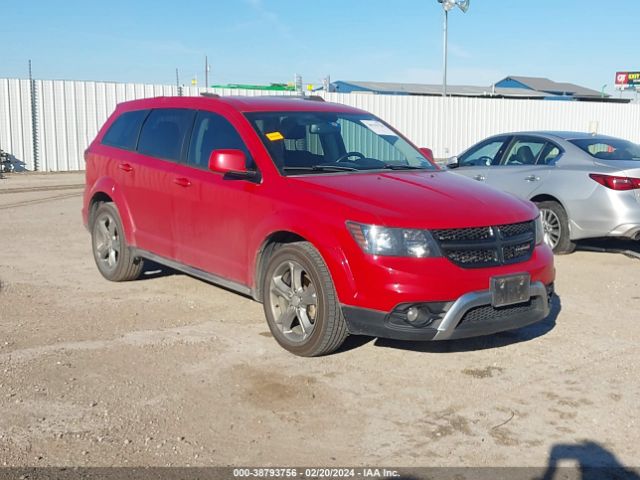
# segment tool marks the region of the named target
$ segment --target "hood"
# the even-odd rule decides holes
[[[462,176],[444,171],[412,172],[403,171],[384,173],[364,173],[287,177],[291,182],[308,194],[323,196],[343,212],[346,220],[369,222],[373,220],[380,225],[413,228],[456,228],[507,224],[530,220],[539,214],[534,204]]]

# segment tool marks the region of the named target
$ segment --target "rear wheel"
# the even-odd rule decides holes
[[[141,258],[135,257],[126,243],[120,218],[117,210],[112,203],[103,203],[96,210],[93,216],[92,231],[92,248],[95,261],[100,273],[110,281],[126,281],[133,280],[139,277],[143,267],[143,262]]]
[[[308,241],[286,244],[275,250],[267,265],[263,281],[264,309],[268,325],[275,338],[282,347],[296,355],[308,357],[323,355],[335,351],[346,339],[348,333],[332,280],[327,267],[318,251]]]
[[[555,254],[566,254],[571,253],[576,249],[576,244],[570,240],[570,236],[568,216],[563,207],[558,203],[554,201],[544,201],[537,204],[541,214],[544,231],[544,242],[551,247]]]

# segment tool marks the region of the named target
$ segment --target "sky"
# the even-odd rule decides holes
[[[320,85],[327,74],[334,80],[382,81],[441,84],[442,80],[442,6],[435,0],[223,0],[169,2],[144,0],[47,0],[0,0],[2,27],[0,39],[0,77],[27,78],[29,58],[33,63],[34,78],[175,84],[177,67],[181,84],[190,84],[194,77],[203,87],[205,55],[210,63],[209,84],[291,82],[298,73],[305,83]],[[509,75],[537,76],[584,86],[613,93],[615,71],[640,70],[638,28],[640,1],[553,0],[472,0],[467,14],[455,8],[449,15],[449,85],[490,85]]]

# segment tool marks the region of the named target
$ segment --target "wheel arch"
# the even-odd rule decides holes
[[[100,191],[94,193],[89,202],[88,207],[88,224],[89,228],[93,228],[93,222],[95,213],[99,206],[103,203],[113,202],[113,199],[105,192]]]
[[[309,242],[319,253],[327,267],[331,276],[339,298],[343,296],[347,298],[355,294],[357,290],[354,278],[350,268],[349,262],[339,240],[332,236],[333,240],[329,243],[321,241],[322,237],[318,238],[312,234],[318,230],[303,230],[295,231],[289,228],[275,229],[264,237],[254,257],[250,281],[252,296],[256,301],[263,302],[262,284],[268,262],[278,245],[301,241]]]
[[[561,201],[556,197],[552,195],[548,194],[537,194],[530,199],[531,202],[537,203],[545,201],[553,201],[559,204],[565,211],[567,210],[563,202]]]
[[[254,270],[252,290],[252,296],[257,301],[262,302],[263,298],[262,286],[264,275],[268,261],[279,245],[301,241],[310,241],[301,235],[287,230],[280,230],[271,233],[264,239],[257,252],[255,261]]]
[[[91,229],[93,215],[100,203],[107,202],[112,202],[118,211],[124,232],[125,238],[128,244],[133,246],[136,244],[134,235],[135,229],[134,223],[125,197],[113,179],[105,177],[96,182],[87,196],[88,200],[85,202],[87,219],[87,226]]]

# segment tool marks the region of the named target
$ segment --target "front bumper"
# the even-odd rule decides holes
[[[420,315],[415,323],[409,322],[405,313],[409,305],[400,305],[391,312],[387,312],[343,305],[342,310],[350,333],[354,334],[402,340],[415,340],[422,341],[455,339],[479,336],[520,328],[544,319],[550,314],[550,302],[553,291],[553,284],[546,286],[540,281],[530,284],[530,301],[505,307],[496,308],[491,305],[492,299],[491,290],[466,293],[453,302],[436,302],[410,304],[419,308]]]

